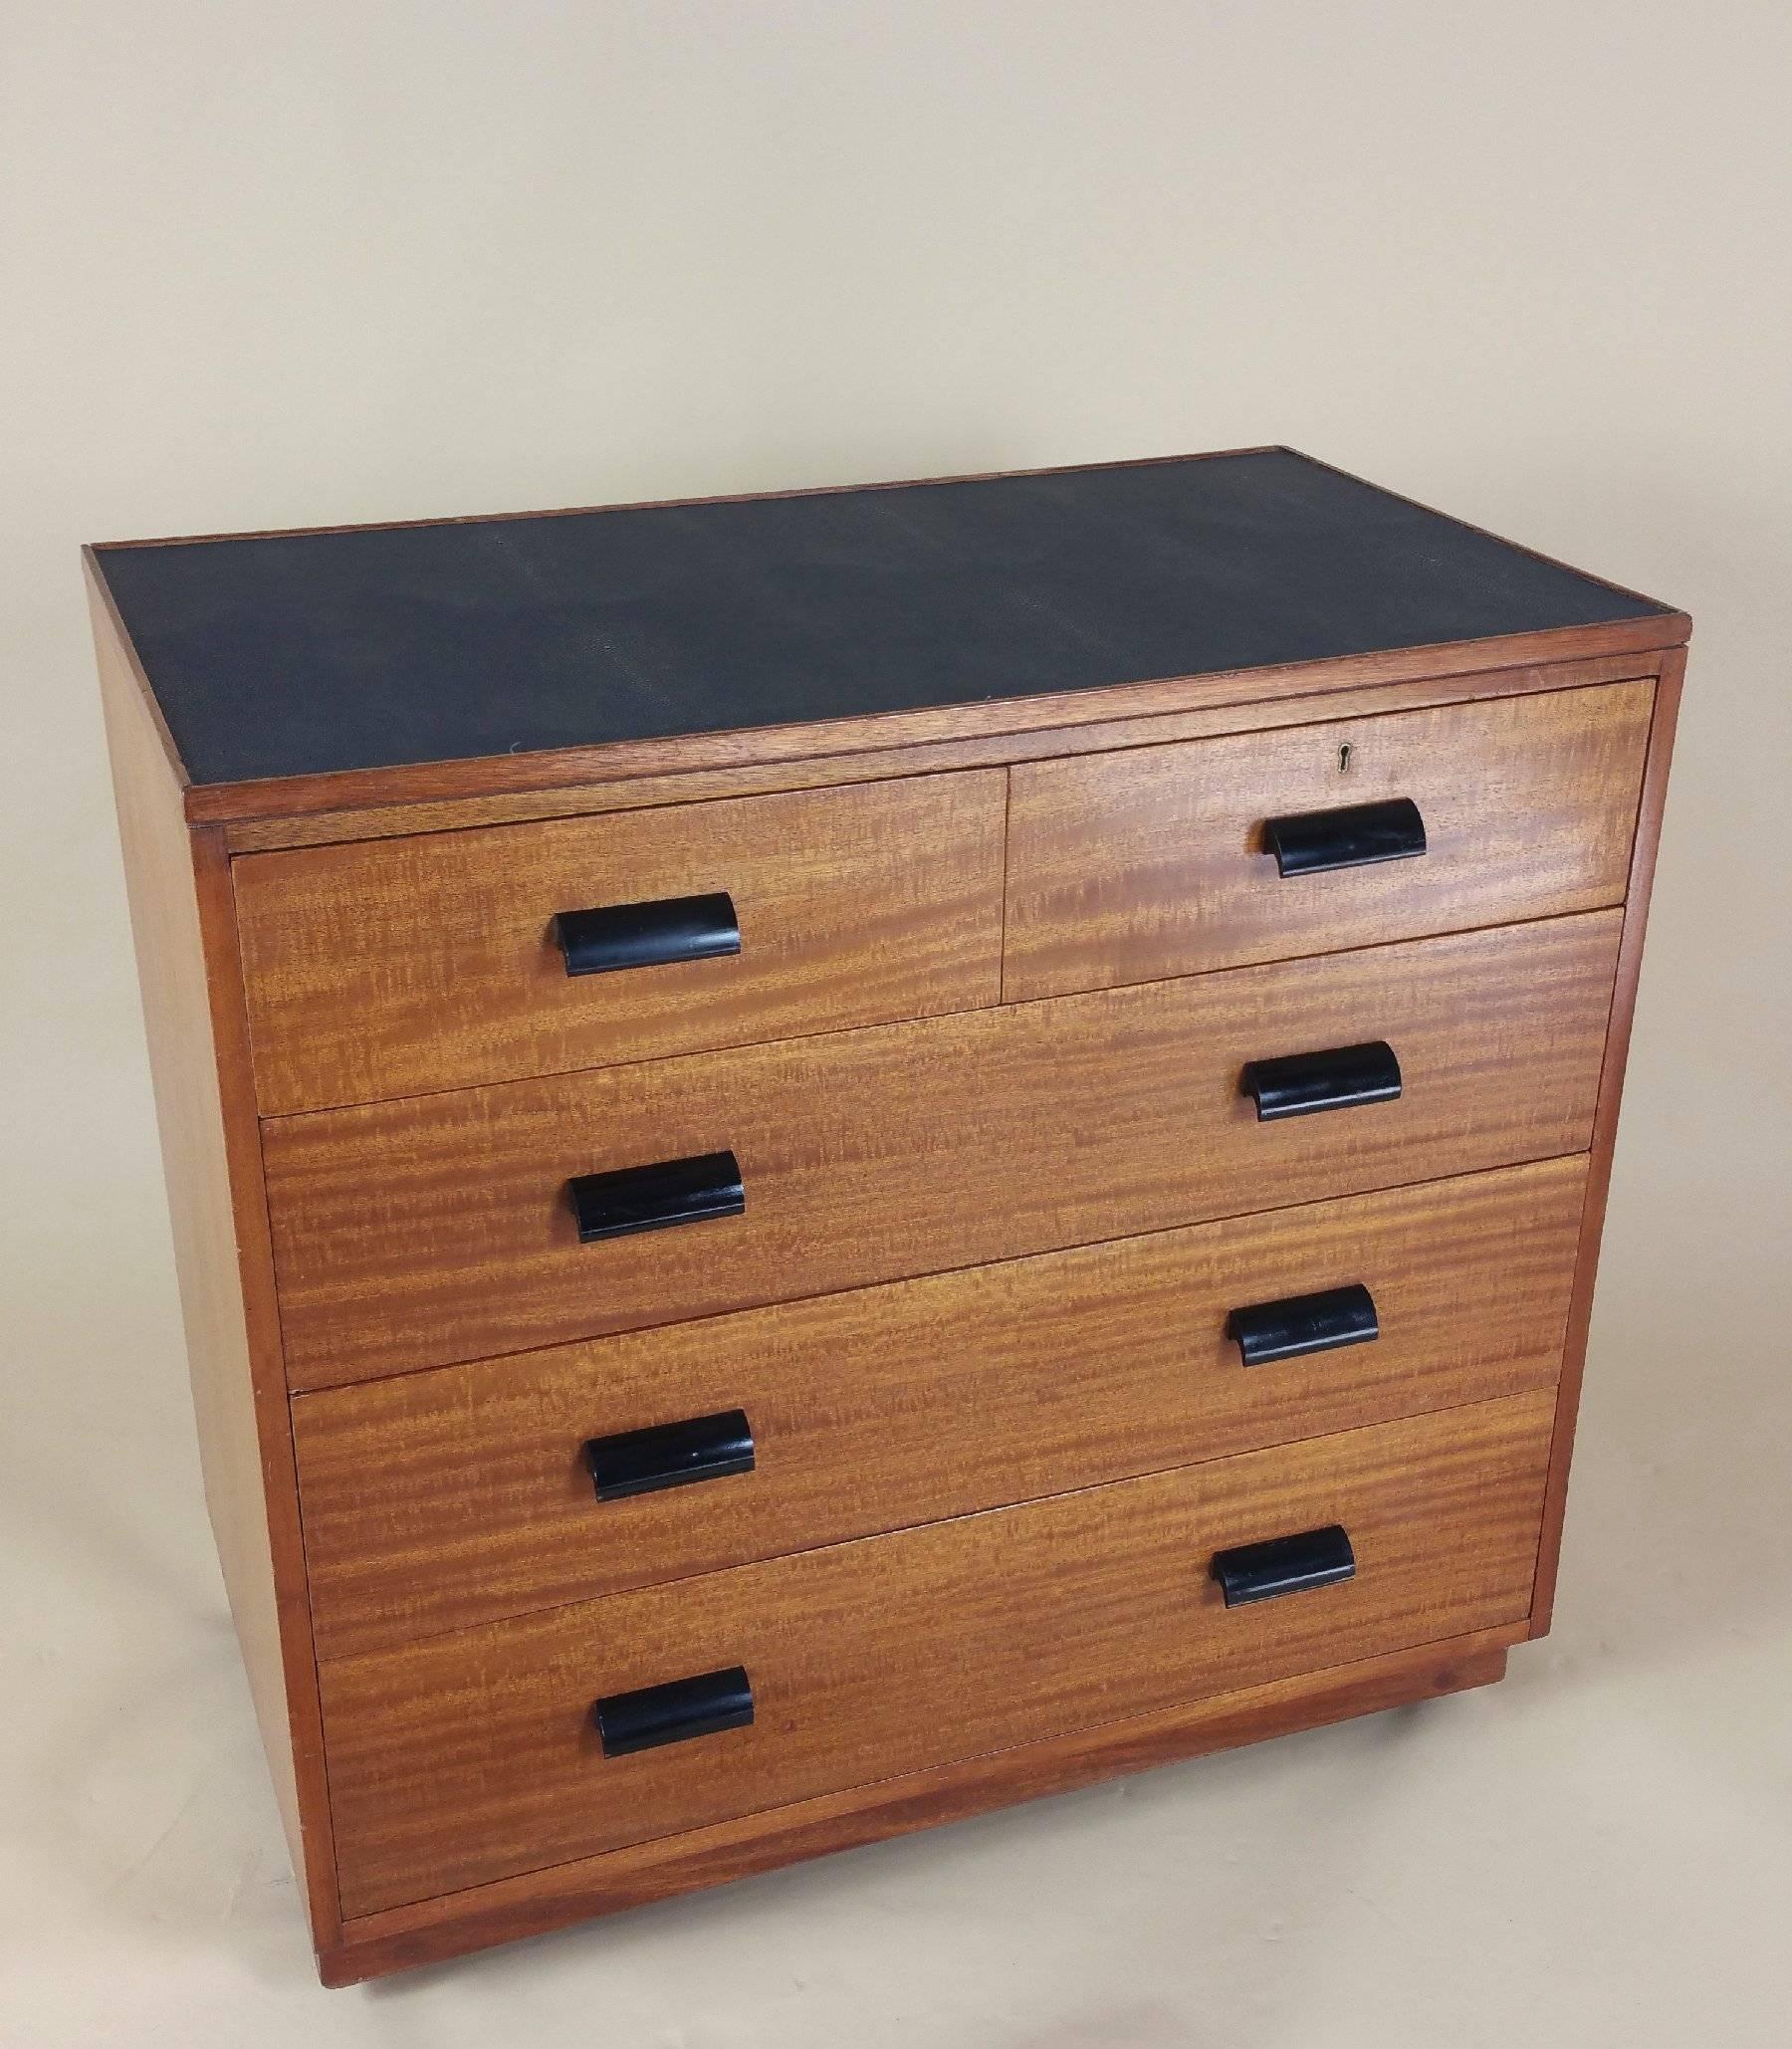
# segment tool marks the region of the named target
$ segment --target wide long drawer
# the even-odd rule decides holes
[[[314,1387],[601,1334],[1583,1149],[1589,1143],[1621,914],[1604,913],[912,1024],[274,1121],[263,1131],[288,1372],[295,1387]],[[572,1179],[728,1152],[739,1162],[744,1214],[584,1243],[567,1191]],[[1404,1084],[1399,1099],[1261,1122],[1239,1084],[1245,1062],[1382,1039],[1394,1048]]]
[[[283,1113],[943,1013],[999,1000],[1006,783],[1003,771],[986,771],[246,856],[233,869],[258,1098],[265,1113]]]
[[[1648,680],[1469,703],[1015,766],[1011,774],[1004,990],[1010,1002],[1617,904],[1624,897],[1655,688]]]
[[[296,1397],[293,1414],[316,1644],[325,1658],[384,1647],[427,1634],[1226,1455],[1552,1384],[1559,1366],[1585,1182],[1585,1155],[1314,1205]]]
[[[1522,1618],[1530,1601],[1553,1408],[1548,1390],[1128,1481],[438,1637],[406,1649],[326,1663],[321,1672],[333,1817],[345,1912],[361,1913],[1022,1741]],[[612,1755],[592,1716],[597,1701],[719,1674],[706,1692],[751,1708],[752,1723]],[[1355,1577],[1229,1607],[1212,1572],[1222,1550],[1338,1527],[1348,1539]],[[642,1718],[615,1703],[612,1731]]]

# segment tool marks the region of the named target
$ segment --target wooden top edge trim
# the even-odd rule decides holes
[[[125,626],[92,546],[81,549],[82,567],[97,627],[102,618],[115,638],[184,802],[193,786],[129,632]]]
[[[929,485],[953,485],[1080,473],[1092,470],[1134,468],[1270,453],[1304,454],[1284,444],[1261,445],[922,477],[653,499],[509,512],[444,515],[405,520],[336,523],[315,526],[122,540],[90,544],[85,552],[97,555],[115,550],[184,546],[233,541],[303,538],[361,531],[396,531],[458,525],[574,517],[603,512],[628,512],[840,495],[864,491],[911,489]]]
[[[186,787],[185,810],[188,821],[221,823],[470,797],[516,795],[662,774],[778,764],[936,742],[1084,726],[1123,718],[1295,698],[1360,685],[1475,672],[1610,654],[1647,653],[1683,644],[1692,627],[1686,614],[1676,612],[1530,633],[1114,685],[1093,689],[780,726],[726,730],[514,755],[341,771],[321,775]]]
[[[1040,760],[1195,742],[1240,732],[1266,732],[1325,721],[1647,680],[1653,682],[1677,650],[1580,658],[1313,692],[1256,702],[1224,703],[1189,712],[1154,712],[1079,726],[821,756],[784,763],[577,782],[522,793],[464,796],[234,820],[220,827],[233,855],[667,806],[936,774],[1012,767]]]

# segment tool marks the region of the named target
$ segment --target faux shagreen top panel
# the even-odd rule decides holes
[[[840,492],[439,524],[103,549],[98,558],[193,783],[225,783],[667,737],[972,703],[1621,620],[1666,610],[1285,449]]]

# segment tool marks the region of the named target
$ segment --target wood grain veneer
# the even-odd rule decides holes
[[[294,1388],[323,1386],[1405,1182],[1581,1150],[1588,1144],[1619,938],[1619,913],[1595,914],[942,1019],[273,1121],[263,1137],[289,1377]],[[582,1246],[562,1190],[569,1176],[728,1148],[739,1155],[748,1196],[745,1216]],[[1380,1037],[1395,1044],[1407,1083],[1400,1101],[1259,1125],[1237,1086],[1244,1060]]]
[[[342,1983],[1126,1769],[1496,1679],[1509,1644],[1548,1627],[1601,1224],[1688,621],[1682,614],[1283,450],[802,498],[107,549],[88,556],[209,1508],[325,1982]],[[546,940],[557,911],[718,888],[741,896],[749,950],[736,963],[567,986]],[[752,1475],[598,1506],[575,1463],[583,1436],[744,1404],[760,1449]],[[744,1217],[579,1247],[565,1179],[728,1146],[746,1171]],[[1413,794],[1432,833],[1424,860],[1261,889],[1260,818],[1328,803]],[[742,1658],[759,1692],[754,1726],[628,1758],[593,1757],[591,1697]],[[1407,1078],[1400,1101],[1260,1126],[1236,1090],[1243,1061],[1387,1036]],[[1375,1344],[1244,1370],[1221,1309],[1351,1278],[1373,1285],[1384,1329]],[[1225,1612],[1206,1575],[1212,1548],[1345,1515],[1365,1568],[1350,1584]]]
[[[1653,700],[1650,682],[1624,684],[1323,724],[1177,746],[1027,764],[1011,771],[1004,991],[1013,1001],[1617,904],[1623,900]],[[1392,798],[1415,799],[1425,822],[1427,849],[1420,857],[1282,878],[1261,837],[1265,818]]]
[[[206,1503],[230,1609],[302,1898],[319,1947],[335,1942],[339,1924],[309,1606],[244,1020],[234,965],[235,943],[227,859],[216,829],[189,830],[182,816],[180,787],[160,729],[103,590],[94,590],[92,616],[166,1185]]]
[[[261,855],[236,862],[238,916],[261,1107],[274,1114],[963,1010],[1000,999],[1006,777],[995,770],[633,813]],[[743,938],[738,956],[569,978],[553,930],[558,912],[719,892],[732,895]]]
[[[1546,1390],[1003,1509],[432,1639],[397,1651],[329,1662],[321,1674],[343,1905],[353,1915],[1102,1721],[1513,1621],[1528,1611],[1554,1401]],[[603,1757],[589,1715],[594,1697],[737,1664],[747,1667],[756,1698],[754,1725],[626,1757]],[[1217,1549],[1339,1520],[1351,1534],[1358,1574],[1346,1584],[1228,1610],[1207,1571]]]
[[[1570,1308],[1540,1554],[1532,1635],[1546,1634],[1551,1623],[1566,1504],[1568,1475],[1582,1383],[1605,1211],[1618,1132],[1618,1117],[1641,967],[1649,904],[1663,818],[1685,663],[1684,651],[1672,654],[1664,664],[1638,811],[1613,1008],[1602,1069],[1573,1297]]]
[[[297,1397],[293,1414],[318,1645],[326,1658],[365,1651],[526,1611],[1309,1436],[1551,1385],[1558,1369],[1586,1179],[1585,1156],[1325,1203]],[[745,1407],[757,1449],[753,1474],[599,1503],[578,1453],[586,1437]],[[1225,1328],[1231,1309],[1355,1281],[1371,1287],[1382,1333],[1375,1342],[1246,1369]]]
[[[341,1942],[320,1959],[324,1983],[342,1986],[805,1860],[1231,1747],[1496,1683],[1506,1671],[1506,1648],[1525,1634],[1520,1622],[1092,1726],[544,1869],[346,1921]]]

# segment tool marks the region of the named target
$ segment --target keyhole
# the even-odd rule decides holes
[[[1344,743],[1339,747],[1338,764],[1338,771],[1340,775],[1348,774],[1352,753],[1352,744]]]

